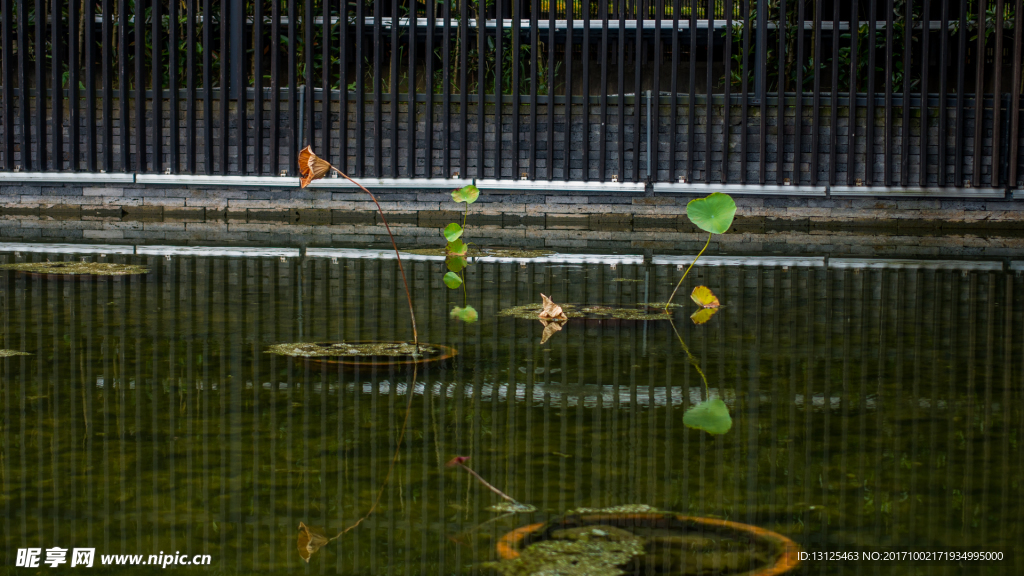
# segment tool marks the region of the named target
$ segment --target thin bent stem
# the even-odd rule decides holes
[[[665,312],[669,313],[669,307],[676,293],[681,286],[687,275],[690,270],[709,245],[711,238],[713,234],[709,234],[707,242],[684,273],[684,274],[671,294],[667,302],[666,301]]]
[[[473,470],[463,464],[459,463],[458,465],[469,473],[490,490],[505,500],[517,505],[520,505],[520,503],[489,483]]]
[[[691,364],[699,374],[703,382],[705,389],[705,398],[709,397],[709,391],[707,379],[700,366],[698,361],[690,351],[686,345],[682,337],[676,328],[670,316],[669,322],[685,353],[686,353]]]
[[[402,278],[408,303],[413,333],[414,345],[419,349],[418,335],[411,294],[402,263],[397,245],[383,211],[375,196],[366,188],[331,164],[332,169],[367,193],[374,202],[385,226],[395,252],[399,268]]]

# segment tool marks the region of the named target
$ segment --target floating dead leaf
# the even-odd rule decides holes
[[[117,276],[148,273],[149,269],[143,266],[111,263],[85,262],[26,262],[0,265],[0,269],[7,269],[21,272],[37,274],[80,275],[107,276]]]
[[[298,159],[300,174],[300,187],[304,188],[314,180],[322,178],[331,168],[331,163],[319,158],[312,150],[310,145],[299,152]]]
[[[708,287],[700,285],[694,288],[691,294],[691,299],[697,304],[703,308],[718,308],[720,305],[718,298]]]
[[[547,296],[541,293],[542,303],[543,308],[539,314],[538,317],[543,320],[554,320],[563,321],[567,319],[567,317],[562,308],[556,304]]]
[[[322,528],[306,525],[300,521],[297,543],[297,548],[302,559],[308,563],[311,556],[330,541]]]
[[[542,318],[541,322],[544,327],[544,329],[540,343],[542,345],[546,343],[550,338],[553,335],[557,332],[561,331],[563,325],[567,320],[560,321],[548,320],[543,320]]]

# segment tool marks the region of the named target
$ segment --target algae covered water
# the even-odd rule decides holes
[[[666,300],[681,272],[674,262],[631,256],[545,255],[542,259],[485,258],[468,267],[464,292],[442,285],[443,261],[411,254],[406,262],[422,341],[454,348],[457,354],[437,362],[346,365],[267,352],[288,343],[407,342],[413,337],[395,260],[349,250],[332,254],[77,254],[72,247],[56,252],[3,252],[0,262],[89,261],[143,266],[147,273],[84,279],[0,270],[3,349],[27,354],[1,357],[3,568],[19,574],[18,550],[41,548],[39,571],[47,573],[47,550],[67,549],[69,564],[74,548],[95,548],[95,573],[159,571],[161,567],[101,565],[101,555],[210,555],[210,566],[167,566],[181,573],[490,574],[498,540],[509,531],[577,509],[637,505],[760,526],[787,536],[809,553],[903,550],[1000,551],[1005,559],[991,562],[870,562],[807,557],[798,574],[1022,574],[1024,569],[1024,285],[1016,262],[737,258],[697,266],[686,282],[712,287],[723,307],[703,326],[691,323],[692,303],[679,298],[670,323],[648,305]],[[575,309],[640,311],[571,317],[541,345],[546,325],[501,311],[540,304],[540,293]],[[722,399],[733,422],[727,433],[716,435],[684,426],[683,413],[708,399]],[[361,518],[380,494],[377,509],[362,524],[303,558],[297,547],[300,523],[329,538]],[[449,461],[458,456],[486,481],[530,509],[494,512],[502,498]],[[449,313],[470,304],[479,318],[467,324]]]

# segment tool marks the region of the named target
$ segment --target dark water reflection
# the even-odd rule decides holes
[[[665,300],[680,272],[667,265],[480,263],[469,268],[468,299],[482,320],[469,326],[448,318],[464,294],[443,287],[440,262],[409,262],[422,340],[459,347],[460,355],[448,364],[420,368],[399,462],[375,516],[315,554],[307,567],[295,549],[299,521],[337,531],[363,515],[387,472],[407,404],[410,374],[405,368],[346,370],[264,354],[268,344],[297,341],[397,340],[411,337],[395,262],[375,259],[108,256],[107,261],[147,264],[153,271],[144,277],[88,282],[38,279],[0,271],[3,347],[35,354],[2,360],[3,567],[13,567],[18,547],[93,547],[101,554],[210,553],[217,571],[370,574],[455,574],[494,558],[494,541],[509,529],[574,508],[638,504],[755,524],[783,533],[811,551],[886,545],[999,548],[1016,556],[1000,565],[956,567],[810,563],[803,570],[815,574],[1024,574],[1024,281],[1018,273],[908,265],[878,268],[763,265],[698,268],[696,280],[713,287],[726,307],[700,329],[689,324],[690,303],[676,312],[677,326],[708,377],[712,395],[725,398],[735,423],[727,435],[715,437],[682,426],[682,412],[702,397],[703,386],[665,321],[573,320],[542,347],[540,323],[496,316],[501,308],[538,301],[540,291],[563,303],[628,305]],[[498,497],[444,462],[462,454],[481,475],[517,499],[537,506],[538,513],[503,518],[486,510]],[[30,254],[21,259],[65,260],[66,254]]]

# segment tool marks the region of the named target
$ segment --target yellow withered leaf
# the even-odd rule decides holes
[[[314,553],[330,541],[326,536],[323,529],[318,527],[308,526],[300,521],[297,546],[301,558],[308,563],[311,556]]]
[[[543,308],[538,317],[543,320],[552,320],[563,321],[568,318],[560,306],[556,304],[547,296],[542,293],[541,295],[543,304]]]
[[[720,305],[718,298],[713,293],[710,289],[702,285],[695,287],[691,294],[691,299],[703,308],[718,308]]]

